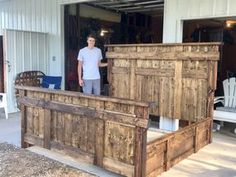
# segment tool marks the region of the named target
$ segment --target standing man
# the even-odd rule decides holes
[[[95,46],[95,41],[96,39],[94,35],[90,34],[87,38],[87,40],[88,46],[80,50],[78,56],[78,76],[79,84],[82,88],[83,86],[83,91],[84,93],[91,94],[100,95],[101,86],[100,85],[100,78],[99,67],[103,67],[107,66],[107,63],[101,63],[102,57],[102,53],[100,49],[96,47]],[[83,72],[83,78],[82,75],[82,70]]]

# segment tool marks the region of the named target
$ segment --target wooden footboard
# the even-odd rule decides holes
[[[166,171],[171,167],[187,157],[193,153],[198,151],[201,148],[211,142],[211,138],[212,118],[208,118],[201,121],[185,127],[177,131],[163,136],[150,142],[148,142],[146,152],[147,153],[146,158],[146,176],[151,177],[155,177],[160,174],[164,171]]]
[[[86,95],[76,92],[59,91],[33,87],[28,87],[18,86],[16,87],[20,92],[20,96],[19,101],[21,105],[21,126],[22,147],[26,147],[35,145],[49,149],[55,149],[75,158],[81,159],[117,173],[127,176],[133,176],[137,177],[145,175],[146,143],[148,120],[148,104],[143,102],[136,102],[125,99],[121,99],[105,97],[101,97],[90,95]]]

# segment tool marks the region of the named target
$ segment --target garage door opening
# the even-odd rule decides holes
[[[96,46],[102,49],[104,60],[101,62],[106,62],[105,52],[107,51],[104,45],[109,44],[155,43],[162,43],[163,27],[163,16],[164,0],[147,1],[139,0],[135,0],[133,1],[100,1],[85,3],[66,5],[64,13],[65,33],[65,89],[72,91],[79,91],[82,89],[78,86],[77,69],[77,56],[79,50],[87,45],[86,39],[87,35],[91,33],[95,34],[97,38],[96,42]],[[106,67],[101,69],[102,94],[106,94],[107,75]]]

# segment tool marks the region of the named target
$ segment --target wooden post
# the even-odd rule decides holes
[[[208,142],[211,143],[212,143],[212,135],[213,123],[213,119],[210,120],[209,130],[208,128],[209,133]]]
[[[169,155],[170,149],[170,140],[171,138],[167,140],[166,143],[166,150],[164,159],[165,167],[165,171],[169,170],[170,166],[170,159]]]
[[[196,125],[195,130],[194,143],[194,152],[195,154],[198,150],[198,125]]]
[[[27,129],[26,125],[27,125],[26,123],[27,119],[26,121],[27,117],[26,112],[26,107],[22,104],[20,105],[21,113],[21,146],[22,148],[26,148],[29,146],[27,145],[29,144],[25,143],[24,138],[26,131],[26,127]],[[20,90],[19,94],[20,96],[21,97],[22,97],[26,96],[26,91],[24,90]]]
[[[44,148],[50,149],[50,145],[51,129],[51,110],[47,109],[45,109],[44,112],[44,137],[43,141],[44,145],[43,143]]]
[[[136,140],[135,145],[135,175],[133,176],[138,177],[143,177],[145,170],[146,169],[142,169],[143,162],[141,162],[145,159],[142,159],[143,155],[142,156],[143,151],[142,153],[143,148],[142,150],[143,144],[142,145],[143,141],[143,137],[142,132],[143,134],[142,128],[138,127],[136,127],[135,138],[135,142]],[[141,171],[144,170],[144,172]]]
[[[95,132],[96,139],[94,160],[94,164],[99,166],[102,167],[103,167],[104,148],[104,143],[105,129],[104,120],[97,119],[96,122],[96,134]]]
[[[142,173],[142,177],[145,177],[146,175],[146,164],[147,156],[146,158],[147,153],[146,155],[147,141],[147,129],[142,129],[142,161],[141,159],[142,163],[141,165]]]

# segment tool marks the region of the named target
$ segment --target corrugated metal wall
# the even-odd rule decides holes
[[[5,90],[7,94],[8,104],[8,112],[17,112],[16,106],[15,91],[14,84],[15,78],[17,74],[24,71],[35,70],[39,70],[44,72],[48,70],[48,59],[47,61],[48,55],[48,42],[46,33],[28,32],[21,31],[17,30],[4,30],[4,40],[5,58],[6,62],[5,63],[6,70],[5,71],[5,75],[7,79],[5,87]]]
[[[182,20],[191,19],[196,19],[222,17],[231,17],[235,16],[236,18],[236,0],[165,0],[164,18],[163,41],[165,43],[178,42],[182,42],[183,25]]]
[[[48,33],[48,44],[49,50],[48,64],[49,64],[47,73],[51,75],[64,75],[64,56],[63,37],[63,33],[61,30],[61,12],[60,14],[61,7],[57,0],[7,0],[0,3],[0,34],[3,34],[3,29],[11,29],[18,30],[39,32]],[[27,63],[33,62],[33,58],[27,58],[30,60]]]

